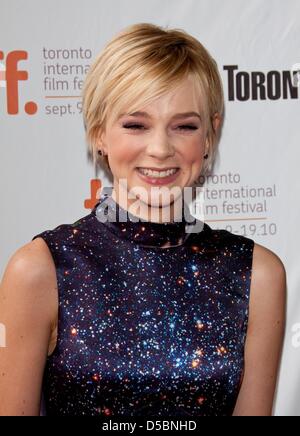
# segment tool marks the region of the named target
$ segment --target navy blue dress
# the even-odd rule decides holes
[[[49,247],[56,268],[59,304],[57,345],[53,353],[47,357],[43,381],[43,392],[46,415],[136,416],[167,417],[228,416],[232,415],[242,381],[244,365],[244,349],[247,327],[253,251],[254,243],[252,239],[223,230],[215,230],[202,221],[201,231],[186,233],[187,221],[162,223],[147,221],[134,221],[131,214],[120,207],[112,198],[108,189],[104,187],[99,201],[90,213],[72,224],[62,224],[53,229],[43,231],[32,238],[42,237]],[[171,247],[162,247],[169,240]],[[122,219],[128,213],[129,220]],[[108,219],[102,219],[104,212]]]

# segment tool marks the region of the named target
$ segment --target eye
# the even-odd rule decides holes
[[[144,128],[144,126],[139,124],[126,124],[122,126],[127,129],[137,130],[140,130],[140,128]]]
[[[196,130],[197,128],[196,126],[190,125],[181,125],[183,126],[178,126],[178,129],[181,130]]]

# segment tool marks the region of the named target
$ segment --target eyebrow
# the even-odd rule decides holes
[[[201,117],[199,113],[191,111],[191,112],[178,113],[173,116],[172,118],[175,119],[180,119],[188,117],[196,116],[197,117],[201,120]],[[120,118],[125,115],[132,116],[142,116],[149,119],[153,118],[151,116],[151,115],[146,112],[141,111],[137,111],[129,114],[123,113],[120,116]]]

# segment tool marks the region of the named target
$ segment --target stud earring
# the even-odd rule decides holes
[[[208,154],[206,153],[204,156],[205,160],[206,159],[208,158]]]

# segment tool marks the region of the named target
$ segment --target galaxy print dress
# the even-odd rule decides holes
[[[244,368],[244,349],[247,330],[253,249],[255,243],[252,239],[223,230],[215,230],[203,221],[200,230],[187,233],[187,221],[160,223],[132,219],[132,215],[112,199],[110,190],[105,188],[91,212],[72,224],[62,224],[53,229],[43,231],[32,238],[42,237],[50,249],[56,269],[59,305],[58,310],[58,333],[56,349],[47,358],[43,380],[44,414],[49,415],[132,416],[167,417],[228,416],[232,415],[242,381]],[[171,243],[169,247],[161,247],[167,242]]]

